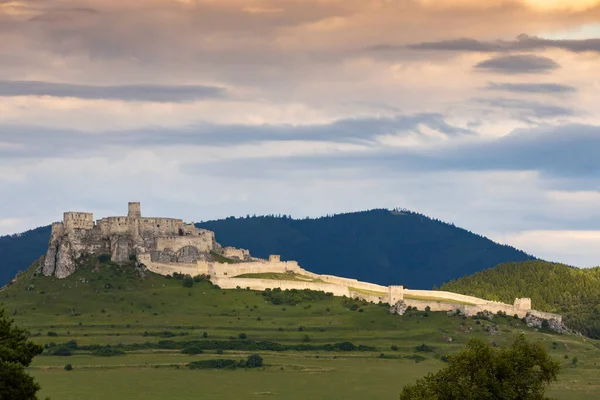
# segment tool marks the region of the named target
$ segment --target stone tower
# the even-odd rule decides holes
[[[141,218],[141,207],[140,202],[129,202],[128,207],[128,217],[131,218]]]

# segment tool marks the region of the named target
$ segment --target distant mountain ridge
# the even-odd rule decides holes
[[[294,219],[286,216],[230,217],[225,219],[198,223],[197,226],[214,231],[218,242],[225,246],[233,246],[249,249],[253,255],[266,258],[270,254],[280,254],[285,260],[297,260],[301,266],[316,273],[337,275],[385,285],[398,284],[413,288],[429,289],[445,282],[508,262],[530,261],[533,257],[512,247],[498,244],[484,237],[414,212],[377,209],[310,219]],[[51,228],[46,226],[16,235],[0,237],[0,285],[9,282],[18,271],[25,271],[30,264],[46,252]]]

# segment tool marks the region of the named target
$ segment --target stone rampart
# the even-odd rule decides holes
[[[90,230],[94,228],[94,219],[92,213],[74,212],[65,212],[63,216],[63,220],[65,231],[71,232],[75,229],[83,229]]]
[[[239,275],[250,274],[273,273],[285,273],[291,271],[297,274],[304,274],[306,271],[299,267],[298,262],[250,262],[246,263],[230,264],[211,263],[212,270],[210,275],[218,278],[227,277],[234,277]]]
[[[424,290],[413,290],[405,289],[404,294],[405,298],[411,296],[423,298],[418,300],[426,301],[430,299],[436,301],[439,299],[446,300],[450,300],[468,303],[477,304],[485,304],[490,301],[470,296],[455,293],[442,291]]]
[[[388,291],[388,287],[375,284],[359,281],[355,279],[339,277],[335,276],[327,275],[318,275],[319,279],[323,280],[325,282],[339,285],[348,286],[353,288],[384,293]]]
[[[241,260],[245,260],[250,257],[250,253],[248,250],[244,249],[240,249],[232,247],[225,247],[220,251],[222,251],[222,255],[227,258]]]
[[[208,252],[212,250],[213,246],[213,238],[209,235],[202,236],[174,236],[156,237],[156,251],[164,251],[168,249],[175,253],[185,247],[193,247],[202,252]]]
[[[336,296],[350,296],[350,293],[346,287],[331,284],[307,282],[260,279],[246,278],[211,278],[211,281],[216,285],[224,289],[247,288],[262,291],[266,289],[270,289],[279,288],[283,290],[290,289],[304,290],[305,289],[328,292],[332,293]]]
[[[529,310],[528,313],[538,318],[543,319],[549,320],[553,319],[562,322],[562,316],[559,314],[550,313],[533,310]]]
[[[356,299],[364,300],[368,302],[376,303],[376,304],[380,302],[388,302],[387,297],[387,295],[384,295],[380,296],[367,294],[354,291],[350,289],[349,290],[349,297]]]

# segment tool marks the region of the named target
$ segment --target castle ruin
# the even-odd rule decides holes
[[[380,302],[395,305],[399,302],[421,310],[460,312],[465,315],[474,315],[481,311],[498,312],[524,317],[529,314],[544,319],[562,321],[562,316],[532,310],[531,300],[527,298],[516,299],[513,304],[495,302],[451,292],[407,289],[402,286],[384,286],[336,276],[315,274],[302,268],[294,261],[282,261],[280,255],[272,255],[267,259],[253,258],[248,250],[222,246],[216,241],[214,232],[198,228],[192,223],[187,224],[181,219],[157,217],[142,217],[140,202],[131,202],[128,207],[128,215],[103,218],[94,222],[94,214],[81,212],[65,212],[63,222],[52,224],[52,232],[42,269],[43,275],[65,278],[76,271],[79,259],[87,255],[109,255],[112,263],[123,264],[135,261],[152,272],[163,275],[179,274],[208,276],[213,283],[224,289],[248,288],[254,290],[279,289],[316,290],[376,303]],[[292,274],[294,279],[264,279],[262,274]]]

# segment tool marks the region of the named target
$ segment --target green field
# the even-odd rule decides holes
[[[172,398],[241,399],[256,398],[307,399],[396,399],[404,384],[444,366],[443,356],[460,351],[469,338],[478,338],[501,347],[511,342],[516,332],[525,331],[529,339],[541,341],[563,365],[560,382],[552,387],[550,395],[560,399],[600,399],[600,343],[574,335],[560,335],[532,330],[516,318],[496,316],[492,322],[439,313],[410,312],[404,316],[390,315],[386,306],[362,303],[355,300],[323,296],[317,300],[302,300],[297,304],[274,304],[260,292],[245,290],[222,290],[202,281],[189,288],[184,287],[181,280],[150,274],[141,280],[133,268],[99,264],[92,262],[67,279],[36,277],[32,268],[13,285],[0,293],[1,304],[20,326],[29,330],[33,341],[45,345],[65,343],[75,339],[79,348],[94,345],[110,345],[128,350],[125,355],[110,357],[93,356],[90,350],[77,349],[69,356],[42,355],[36,358],[29,371],[42,385],[41,395],[57,399],[159,399]],[[211,349],[197,355],[185,355],[178,349],[164,347],[180,346],[183,342],[210,343],[214,341],[220,344],[274,342],[281,346],[312,346],[316,348],[345,341],[368,347],[367,351],[288,350],[284,351],[250,350],[224,350],[222,355]],[[264,368],[249,370],[188,370],[185,365],[192,361],[217,358],[244,359],[251,353],[261,353],[265,362]],[[428,352],[419,352],[415,348],[424,343],[432,349]],[[485,330],[497,324],[498,334],[491,334]],[[62,369],[68,363],[73,365],[72,372]],[[570,367],[574,356],[579,360],[576,367]],[[133,344],[144,348],[132,351]]]

